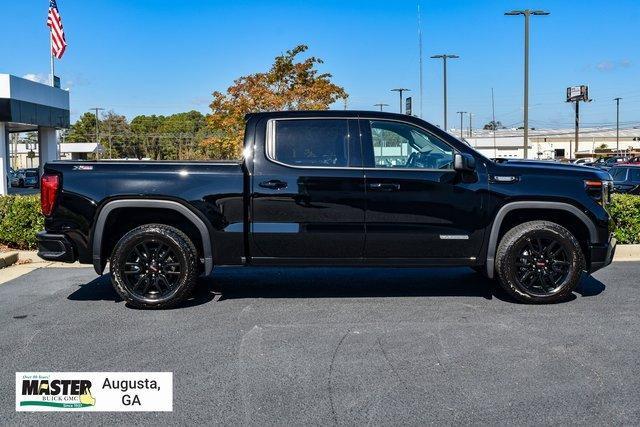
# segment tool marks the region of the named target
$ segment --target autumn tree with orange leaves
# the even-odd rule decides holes
[[[203,140],[203,145],[210,158],[240,158],[245,123],[244,118],[246,113],[282,110],[321,110],[328,109],[330,105],[339,100],[346,100],[348,95],[343,88],[331,82],[332,74],[319,72],[316,67],[323,63],[322,59],[312,56],[300,61],[299,55],[307,51],[307,45],[299,45],[276,58],[270,70],[238,78],[225,94],[216,90],[213,94],[213,101],[210,105],[212,112],[207,118],[207,129],[209,136]]]

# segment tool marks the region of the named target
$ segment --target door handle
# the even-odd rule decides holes
[[[280,180],[274,179],[272,180],[264,181],[259,184],[260,187],[265,188],[279,190],[277,189],[282,189],[287,187],[287,182],[282,181]]]
[[[398,183],[369,183],[368,186],[369,189],[375,191],[396,191],[400,190],[400,184]]]

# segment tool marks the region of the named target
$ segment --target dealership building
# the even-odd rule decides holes
[[[10,152],[10,134],[33,131],[37,132],[37,163],[40,167],[46,163],[59,158],[59,150],[56,134],[57,130],[69,128],[70,122],[69,92],[61,89],[7,74],[0,74],[0,178],[0,195],[7,194],[8,186],[8,172],[11,166]]]

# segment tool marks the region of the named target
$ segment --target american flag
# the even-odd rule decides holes
[[[50,29],[51,43],[51,52],[54,57],[58,59],[62,58],[67,45],[65,38],[63,27],[61,19],[56,2],[56,0],[50,0],[47,21],[47,25]]]

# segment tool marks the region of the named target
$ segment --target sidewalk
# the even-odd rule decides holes
[[[67,263],[46,261],[38,257],[36,251],[26,251],[19,250],[10,252],[18,252],[18,261],[17,263],[4,268],[0,269],[0,284],[7,282],[40,268],[81,268],[92,267],[89,265],[84,265],[77,262],[71,264]]]

